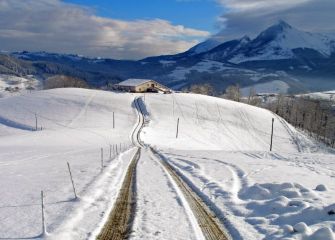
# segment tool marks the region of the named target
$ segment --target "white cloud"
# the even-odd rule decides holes
[[[219,3],[232,10],[240,12],[242,11],[263,10],[273,11],[277,11],[280,9],[286,9],[309,1],[311,0],[218,0]]]
[[[186,50],[194,45],[200,40],[208,36],[208,32],[185,27],[181,25],[173,25],[169,22],[161,19],[126,21],[100,17],[95,15],[92,9],[80,7],[72,4],[64,3],[58,0],[0,0],[0,35],[1,49],[11,51],[23,50],[34,51],[45,50],[45,51],[69,53],[77,53],[89,56],[96,56],[118,58],[142,58],[148,56],[163,54],[171,54]]]
[[[335,20],[335,0],[216,0],[229,10],[219,18],[223,30],[221,33],[229,39],[239,37],[246,35],[254,36],[267,27],[273,24],[279,20],[283,20],[296,27],[305,31],[320,32],[334,32],[335,28],[333,24]]]

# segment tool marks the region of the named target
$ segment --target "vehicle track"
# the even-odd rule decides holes
[[[161,162],[163,166],[171,176],[175,182],[182,192],[188,203],[193,213],[206,240],[230,240],[231,238],[227,233],[225,229],[214,214],[203,201],[190,187],[178,174],[174,168],[166,161],[164,161],[154,149],[150,148],[154,156]]]
[[[127,239],[129,234],[135,205],[134,199],[135,193],[135,182],[136,166],[141,154],[141,148],[146,146],[140,141],[140,134],[141,130],[144,126],[144,115],[139,98],[135,98],[134,102],[138,115],[138,120],[131,137],[134,145],[137,145],[138,148],[130,164],[120,191],[116,201],[107,221],[97,238],[99,240],[119,240]],[[215,215],[203,201],[179,175],[176,171],[168,162],[164,161],[154,149],[148,148],[162,165],[167,172],[171,177],[183,194],[189,205],[206,240],[230,240],[231,238],[223,226]]]
[[[139,99],[135,97],[134,103],[137,111],[138,117],[137,123],[131,135],[131,138],[134,145],[138,147],[136,152],[134,155],[128,168],[119,193],[113,208],[108,218],[108,219],[97,238],[99,240],[120,240],[127,239],[130,231],[131,227],[132,220],[135,207],[135,185],[136,169],[137,163],[140,158],[141,154],[141,147],[144,147],[140,140],[140,132],[144,124],[144,120],[143,113],[140,106]]]
[[[137,124],[133,132],[132,133],[131,138],[134,145],[140,147],[144,147],[144,145],[140,139],[140,133],[142,129],[144,126],[144,114],[141,107],[139,98],[135,98],[134,100],[134,104],[136,109],[136,111],[138,115],[138,119]]]
[[[128,168],[126,175],[119,193],[113,208],[110,214],[108,219],[100,233],[97,237],[98,240],[120,240],[127,239],[130,231],[130,227],[134,210],[135,204],[134,200],[135,198],[135,182],[136,166],[138,161],[140,157],[141,148],[138,148]]]

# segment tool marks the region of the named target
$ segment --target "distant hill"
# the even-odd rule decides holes
[[[335,89],[335,40],[326,35],[301,31],[291,26],[283,20],[266,29],[253,39],[246,36],[234,40],[222,41],[223,37],[219,34],[195,46],[186,52],[174,55],[150,57],[139,61],[129,61],[97,58],[93,59],[75,55],[54,54],[43,52],[23,52],[0,55],[0,73],[21,75],[30,74],[35,74],[42,77],[54,74],[63,74],[78,77],[83,79],[93,86],[99,87],[111,83],[115,83],[128,78],[151,78],[176,89],[180,89],[196,84],[210,83],[219,94],[230,84],[239,84],[246,92],[248,88],[253,87],[259,92],[266,91],[270,92],[297,93]]]

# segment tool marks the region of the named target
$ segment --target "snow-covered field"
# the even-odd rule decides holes
[[[333,152],[312,141],[281,119],[268,111],[243,104],[201,95],[176,94],[145,94],[146,125],[141,132],[141,141],[156,148],[164,157],[205,201],[226,225],[234,239],[319,239],[326,240],[335,238],[335,156]],[[40,191],[45,191],[47,234],[47,239],[94,239],[106,219],[116,197],[134,148],[127,150],[117,157],[109,158],[109,145],[119,143],[130,144],[130,135],[137,119],[133,103],[135,95],[131,94],[78,89],[56,89],[0,99],[0,190],[2,194],[0,201],[0,239],[36,238],[41,234]],[[138,163],[136,178],[137,201],[134,223],[130,239],[203,239],[193,216],[179,189],[161,165],[148,150],[142,149],[142,155]],[[79,198],[75,201],[67,168],[66,161],[70,163]],[[275,119],[274,128],[273,151],[269,150],[272,117]],[[100,148],[104,148],[105,167],[101,173]],[[35,113],[42,131],[31,131],[35,126]],[[116,127],[112,129],[112,115],[115,111]],[[178,138],[176,140],[176,128],[178,117],[180,121]]]
[[[151,120],[147,128],[143,128],[142,139],[159,149],[166,158],[206,201],[222,219],[226,219],[227,225],[235,239],[334,239],[335,221],[335,199],[334,195],[335,185],[335,157],[332,152],[315,143],[299,132],[280,118],[265,110],[242,104],[199,95],[180,94],[163,96],[153,95],[146,97],[146,104]],[[274,128],[274,141],[273,152],[269,152],[271,121],[275,117]],[[176,140],[176,119],[180,117],[179,136]]]
[[[335,100],[334,95],[335,97],[335,91],[327,91],[323,92],[316,92],[305,94],[299,95],[297,96],[308,97],[312,99],[317,99],[333,101]]]
[[[288,84],[283,81],[275,80],[275,81],[264,83],[256,84],[252,86],[252,87],[256,93],[269,93],[284,94],[288,92],[289,86]],[[250,94],[250,87],[244,87],[246,88],[242,88],[241,91],[243,96],[249,96]]]
[[[111,206],[121,183],[133,149],[115,158],[109,159],[109,144],[121,144],[130,144],[129,136],[136,121],[136,115],[132,106],[133,95],[127,94],[112,94],[108,92],[79,89],[54,89],[56,90],[41,91],[14,97],[0,99],[0,190],[1,194],[0,203],[0,239],[9,239],[33,238],[41,234],[40,191],[44,189],[47,231],[53,239],[87,239],[101,225],[104,218],[104,214]],[[67,167],[67,161],[70,164],[79,200],[75,200]],[[101,174],[101,148],[104,148],[104,159],[105,169]],[[35,113],[37,114],[38,128],[42,127],[43,131],[31,131],[35,126]],[[115,129],[113,129],[112,116],[115,111]]]

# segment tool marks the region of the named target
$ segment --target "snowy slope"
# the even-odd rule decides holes
[[[188,94],[174,94],[165,96],[151,95],[146,97],[146,103],[150,121],[147,127],[143,129],[141,137],[145,142],[155,146],[204,199],[208,205],[212,206],[217,215],[226,225],[235,239],[279,239],[330,240],[334,239],[335,216],[331,213],[335,210],[334,200],[335,182],[335,157],[333,153],[323,148],[296,130],[284,121],[266,110],[238,103],[205,96]],[[274,117],[274,141],[273,152],[269,152],[271,121]],[[178,117],[180,119],[179,134],[176,140],[176,126]]]
[[[135,110],[131,107],[133,98],[132,94],[113,94],[109,92],[79,89],[55,89],[46,91],[35,92],[19,96],[0,99],[0,189],[1,193],[0,206],[0,238],[33,238],[41,234],[40,201],[40,191],[44,190],[45,194],[47,231],[56,239],[85,239],[90,236],[94,237],[94,230],[102,224],[105,217],[104,213],[110,208],[114,200],[133,151],[131,151],[118,157],[112,156],[112,160],[109,159],[109,144],[130,144],[129,136],[136,121]],[[75,201],[66,163],[70,163],[79,199]],[[101,172],[100,148],[104,148],[105,170]],[[35,126],[35,112],[38,119],[38,127],[42,127],[43,131],[31,131]],[[112,128],[112,112],[115,112],[115,129]]]
[[[225,42],[225,38],[222,33],[217,33],[219,34],[214,35],[208,39],[203,42],[199,44],[198,44],[187,51],[188,55],[192,56],[198,54],[206,52],[211,50],[221,44]]]
[[[213,210],[226,226],[235,239],[276,239],[333,240],[335,227],[335,202],[335,158],[333,152],[319,145],[267,110],[221,99],[200,95],[175,93],[171,94],[147,94],[142,98],[145,105],[143,111],[147,112],[146,125],[139,136],[143,142],[156,148]],[[2,195],[0,202],[0,238],[94,239],[113,205],[134,149],[127,150],[122,154],[109,160],[109,145],[119,143],[130,144],[129,137],[136,122],[136,116],[133,101],[137,94],[118,93],[79,89],[54,89],[0,99],[0,188]],[[142,149],[143,154],[138,164],[136,177],[137,203],[131,239],[203,239],[179,189],[157,160],[147,150]],[[41,236],[40,203],[40,192],[45,190],[47,236]],[[71,166],[79,198],[75,201],[66,165],[67,160]],[[274,127],[273,152],[269,152],[271,119],[275,118]],[[30,131],[35,125],[35,113],[42,131]],[[104,168],[101,172],[100,148],[104,149]],[[116,129],[112,129],[112,115],[115,111]],[[176,138],[176,126],[178,117],[180,121],[178,138]]]
[[[20,94],[28,92],[29,90],[33,90],[40,89],[41,87],[41,82],[36,79],[32,76],[19,77],[11,75],[1,74],[0,75],[0,98],[10,96],[20,95]]]
[[[268,111],[263,109],[235,102],[228,101],[218,98],[201,95],[191,94],[173,94],[164,96],[156,95],[147,95],[146,100],[148,108],[152,112],[150,124],[150,128],[144,129],[142,137],[144,141],[154,146],[166,147],[167,148],[171,146],[175,149],[212,150],[241,151],[247,150],[262,151],[267,151],[269,148],[269,142],[271,130],[271,124],[272,118],[276,119],[275,129],[274,133],[277,144],[274,145],[274,149],[280,151],[296,151],[298,147],[292,138],[291,134],[304,139],[303,144],[308,145],[314,144],[297,132],[293,127],[281,123],[282,120]],[[180,118],[180,138],[175,138],[177,118]],[[164,139],[164,141],[159,141],[159,139]]]

